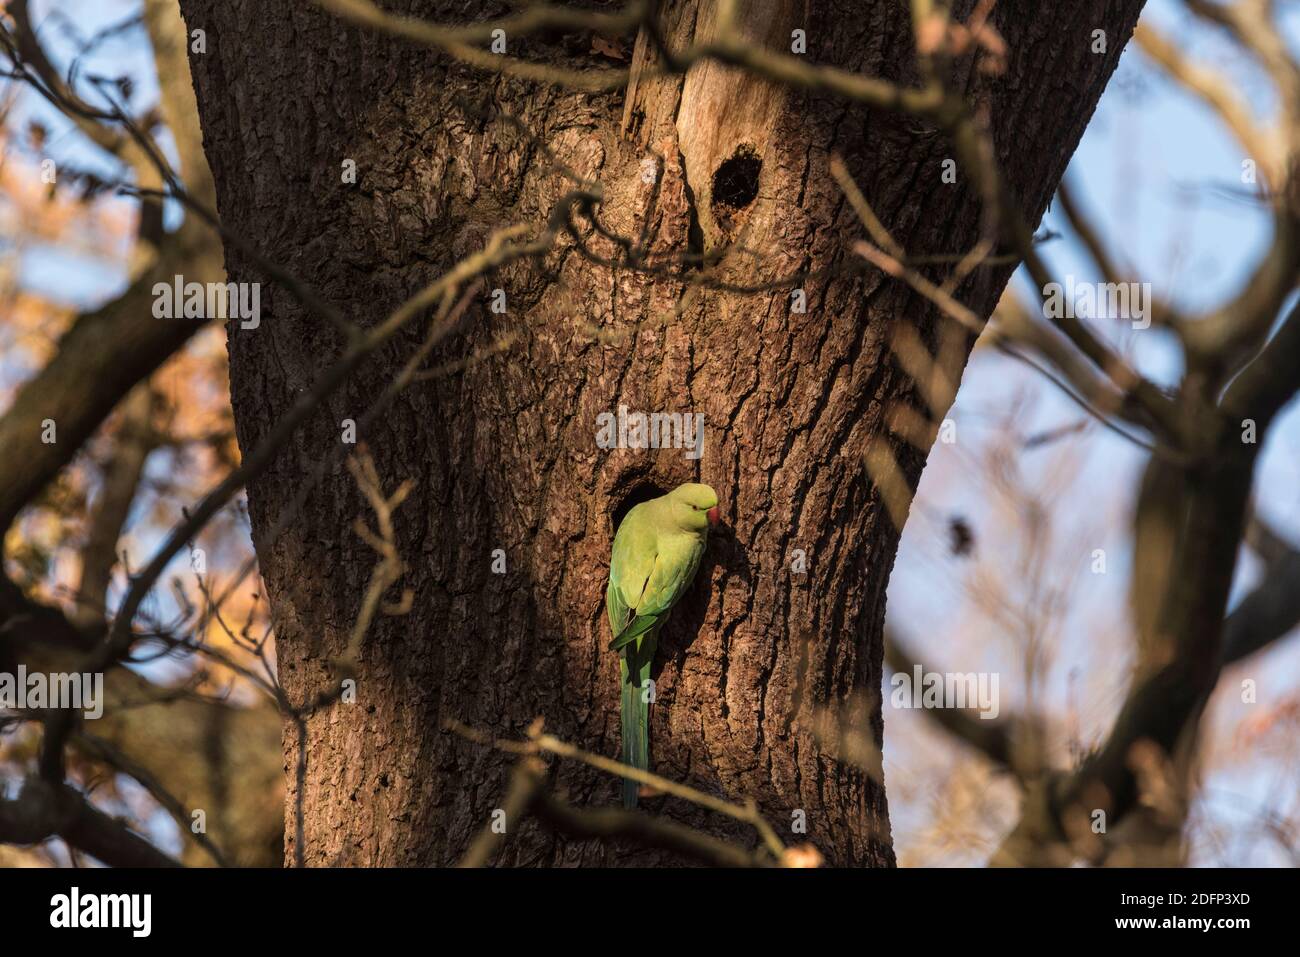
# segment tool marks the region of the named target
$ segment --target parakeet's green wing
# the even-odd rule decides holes
[[[613,545],[607,594],[607,612],[613,636],[620,634],[628,624],[630,612],[638,606],[652,572],[657,552],[657,536],[652,524],[646,521],[639,505],[630,511],[618,528]]]
[[[663,555],[656,554],[654,564],[641,595],[641,600],[631,614],[625,612],[623,629],[614,629],[614,639],[610,643],[610,651],[616,651],[635,641],[661,621],[684,591],[690,577],[683,582],[679,579],[680,567],[668,562]]]
[[[623,606],[618,617],[611,617],[611,627],[614,637],[609,646],[611,650],[618,650],[640,637],[658,624],[689,587],[697,570],[704,547],[702,540],[677,535],[668,547],[656,552],[652,566],[639,591],[639,598],[634,606],[628,600],[628,591],[622,591]],[[636,590],[639,583],[634,578],[630,584]],[[620,629],[614,621],[624,622]]]
[[[615,583],[612,568],[606,595],[606,602],[607,616],[613,635],[618,635],[629,618],[629,609],[623,598],[620,590]]]
[[[689,587],[696,573],[704,548],[704,542],[695,537],[676,536],[668,548],[662,547],[658,555],[641,603],[636,610],[638,616],[663,616],[675,605]]]

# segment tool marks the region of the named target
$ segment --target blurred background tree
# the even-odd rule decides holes
[[[190,188],[211,201],[211,185],[201,148],[181,24],[174,1],[138,3],[10,3],[7,13],[21,27],[32,26],[49,59],[48,86],[72,106],[62,111],[13,76],[4,82],[0,136],[0,342],[5,435],[24,427],[22,396],[63,389],[87,399],[58,417],[58,443],[67,465],[23,508],[5,535],[3,661],[68,671],[122,594],[126,572],[143,562],[176,515],[239,461],[230,413],[223,329],[179,321],[161,336],[151,310],[153,281],[176,274],[222,277],[220,239],[191,218],[170,236],[178,211],[118,194],[113,183],[159,184],[158,173],[136,144],[111,122],[83,115],[74,102],[88,95],[102,111],[115,102],[159,133]],[[188,864],[212,863],[214,846],[229,863],[278,867],[282,858],[283,775],[277,710],[214,658],[160,641],[106,676],[106,716],[87,726],[74,747],[73,779],[107,813],[122,816]],[[203,590],[220,590],[252,552],[242,506],[223,511],[194,542],[192,569],[177,569],[169,595],[149,610],[161,631],[203,643],[247,666],[256,660],[233,633],[263,636],[269,625],[255,582],[232,592],[220,615],[203,615]],[[10,784],[24,780],[40,741],[37,725],[9,718],[0,737],[0,770]],[[24,859],[68,864],[71,850],[58,839],[23,853],[6,847],[7,862]],[[41,606],[60,610],[80,630],[27,627]],[[207,848],[191,837],[198,826],[214,836]],[[142,363],[115,382],[116,368]],[[34,464],[15,458],[10,474]]]

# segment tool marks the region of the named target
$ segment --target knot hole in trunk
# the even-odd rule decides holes
[[[711,196],[713,206],[735,211],[747,207],[757,197],[762,161],[751,144],[741,144],[733,155],[719,166],[713,175]]]

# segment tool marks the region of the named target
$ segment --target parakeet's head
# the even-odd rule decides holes
[[[684,483],[667,495],[672,507],[673,518],[682,529],[701,532],[719,521],[718,498],[711,486],[697,483]]]

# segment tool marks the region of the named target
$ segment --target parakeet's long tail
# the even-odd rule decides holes
[[[649,681],[658,633],[657,627],[639,640],[628,645],[620,659],[622,757],[624,763],[643,770],[649,769],[649,751],[648,747],[650,695]],[[640,783],[624,778],[623,783],[623,806],[629,809],[636,808]]]

